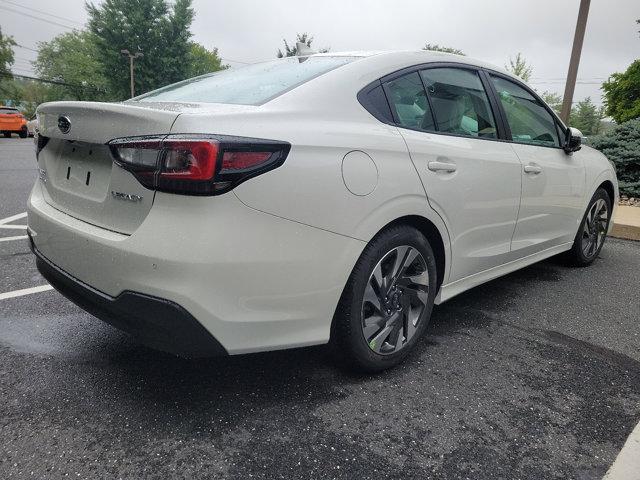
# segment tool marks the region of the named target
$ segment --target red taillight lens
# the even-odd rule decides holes
[[[218,142],[214,141],[197,141],[193,142],[185,141],[169,141],[164,143],[163,156],[160,175],[165,178],[200,180],[208,180],[212,179],[215,173],[218,156]]]
[[[144,137],[117,139],[108,143],[118,165],[132,172],[141,183],[148,188],[168,192],[195,195],[216,195],[230,190],[247,179],[278,167],[283,163],[290,149],[290,144],[276,141],[238,137],[193,135],[169,135],[160,137]]]
[[[272,152],[262,152],[240,151],[228,151],[223,153],[222,164],[222,170],[230,171],[235,170],[242,170],[258,166],[268,161],[272,154]]]

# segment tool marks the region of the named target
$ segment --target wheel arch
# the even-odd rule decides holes
[[[443,283],[446,275],[446,269],[448,264],[447,259],[447,248],[446,250],[443,236],[435,224],[425,217],[418,215],[407,215],[398,218],[388,223],[377,232],[373,238],[390,227],[401,225],[408,225],[420,231],[427,239],[432,248],[436,261],[437,291]]]
[[[605,180],[595,189],[603,188],[607,193],[609,197],[612,206],[614,205],[615,201],[615,191],[613,183],[609,180]]]

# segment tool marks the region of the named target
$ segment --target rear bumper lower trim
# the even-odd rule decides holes
[[[36,264],[39,271],[54,288],[71,301],[101,320],[133,336],[146,346],[184,357],[205,357],[227,355],[227,351],[189,312],[179,305],[168,300],[130,291],[124,291],[115,298],[101,292],[70,275],[49,261],[38,251],[29,235],[31,249],[36,256]]]

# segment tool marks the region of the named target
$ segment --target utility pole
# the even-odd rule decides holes
[[[126,57],[127,56],[129,57],[130,65],[130,84],[131,98],[135,97],[134,74],[134,59],[136,59],[144,56],[144,54],[139,51],[132,55],[128,49],[121,50],[121,54]]]
[[[560,117],[566,123],[568,123],[575,87],[580,59],[583,43],[590,4],[590,0],[581,0],[580,4],[570,60]]]

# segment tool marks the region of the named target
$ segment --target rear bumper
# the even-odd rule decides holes
[[[142,343],[150,347],[185,357],[203,357],[227,355],[226,350],[196,319],[183,308],[175,303],[164,299],[125,290],[115,298],[105,294],[85,284],[62,270],[47,259],[38,251],[30,237],[31,248],[36,257],[37,268],[44,278],[58,291],[67,298],[91,314],[111,325],[132,335]]]
[[[241,203],[233,193],[212,197],[194,197],[157,193],[149,214],[134,233],[125,235],[94,226],[66,214],[47,204],[38,180],[28,201],[28,222],[34,245],[41,257],[85,288],[75,287],[69,294],[68,281],[58,288],[55,277],[51,283],[79,305],[109,323],[122,322],[122,312],[133,309],[144,314],[149,299],[159,300],[163,310],[167,310],[167,302],[187,314],[188,322],[194,320],[230,354],[236,354],[321,344],[328,342],[333,314],[347,279],[364,246],[364,242],[257,211]],[[128,321],[134,325],[118,326],[143,338],[154,338],[156,334],[143,331],[157,329],[154,313]],[[169,317],[181,318],[186,315],[170,313]],[[118,315],[101,315],[105,309]],[[83,296],[91,297],[86,307]],[[97,303],[98,314],[92,310]]]

